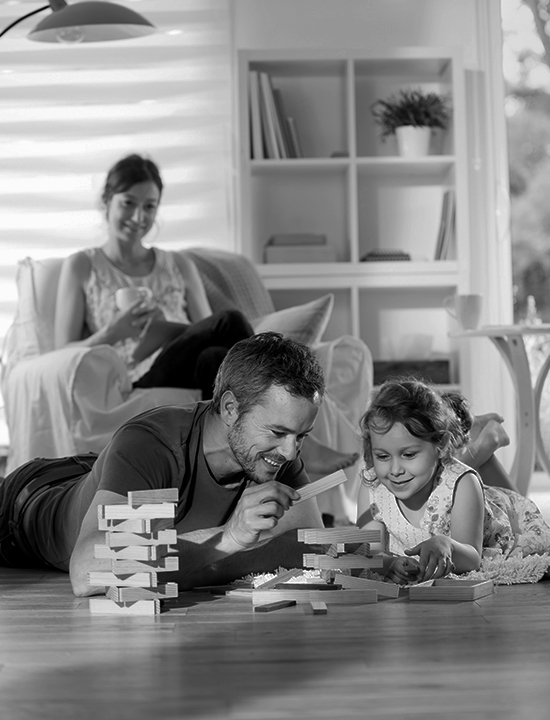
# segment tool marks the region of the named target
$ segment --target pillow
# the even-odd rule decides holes
[[[328,324],[334,304],[334,295],[331,293],[310,302],[271,313],[251,321],[255,333],[270,331],[278,332],[297,341],[309,346],[313,346],[319,342]]]

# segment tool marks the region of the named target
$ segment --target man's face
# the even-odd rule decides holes
[[[254,406],[243,416],[239,415],[228,432],[228,444],[238,464],[255,483],[262,483],[274,480],[283,463],[294,459],[301,448],[304,438],[311,432],[320,406],[304,398],[295,397],[280,386],[272,386],[264,394],[260,403]]]

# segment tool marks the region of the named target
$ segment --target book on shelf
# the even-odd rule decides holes
[[[257,71],[251,70],[249,73],[249,104],[250,124],[251,146],[251,155],[252,159],[259,160],[264,159],[264,149],[261,119],[259,78]]]
[[[290,144],[291,157],[298,158],[302,158],[304,157],[299,134],[295,119],[290,115],[285,118],[287,127]]]
[[[300,246],[309,245],[323,245],[327,243],[327,238],[325,234],[305,233],[282,233],[278,234],[275,234],[270,237],[267,243],[268,246],[281,246],[296,245]]]
[[[274,114],[271,106],[272,100],[269,80],[267,73],[259,72],[260,94],[260,104],[261,124],[266,150],[266,157],[270,159],[280,159],[280,154],[275,131],[274,118]]]
[[[435,253],[435,260],[445,260],[449,258],[451,248],[454,244],[455,240],[455,193],[453,189],[449,189],[444,192],[443,198],[441,216]]]
[[[308,245],[266,245],[264,257],[266,263],[317,263],[336,262],[336,252],[334,247],[328,244]]]
[[[287,116],[281,91],[273,86],[272,79],[269,73],[257,70],[249,70],[249,111],[251,134],[251,159],[282,159],[303,157],[300,141],[294,118]]]
[[[370,262],[383,261],[387,262],[402,261],[410,261],[411,257],[409,253],[396,249],[388,249],[386,250],[372,250],[366,253],[360,260],[364,262]]]

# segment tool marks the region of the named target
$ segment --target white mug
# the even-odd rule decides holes
[[[115,294],[115,300],[117,308],[121,311],[125,311],[139,300],[148,303],[152,298],[152,292],[150,288],[143,286],[139,286],[135,287],[131,286],[118,289]]]
[[[462,329],[467,330],[472,330],[477,328],[480,321],[482,306],[482,295],[478,294],[457,294],[444,298],[444,306],[448,313],[457,320]]]

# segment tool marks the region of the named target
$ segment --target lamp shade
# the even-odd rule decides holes
[[[134,38],[154,33],[157,28],[142,16],[129,8],[109,2],[93,1],[86,1],[68,5],[62,0],[51,0],[51,4],[54,11],[40,22],[28,35],[29,39],[41,42],[53,42],[70,43],[107,41]]]

